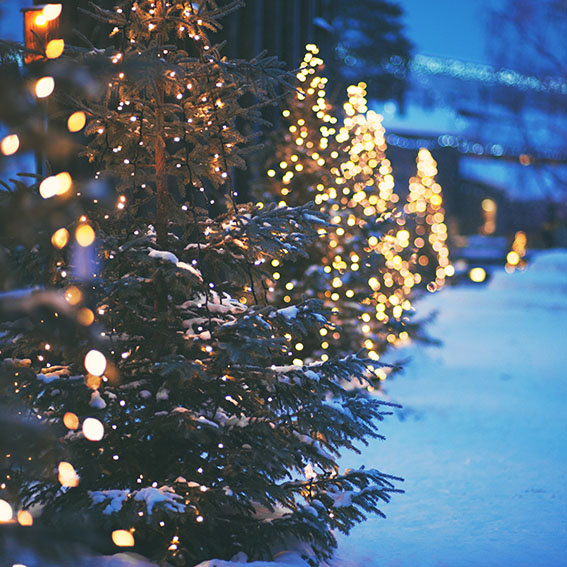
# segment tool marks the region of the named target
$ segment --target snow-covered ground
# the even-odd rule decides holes
[[[441,348],[412,346],[404,353],[413,357],[404,374],[387,385],[389,396],[405,405],[403,412],[383,425],[387,441],[374,443],[356,460],[406,478],[404,495],[397,496],[384,509],[388,519],[373,518],[354,529],[348,537],[341,537],[333,567],[442,567],[554,567],[567,566],[567,250],[537,254],[526,272],[510,274],[498,272],[487,287],[462,287],[446,289],[423,300],[416,308],[422,313],[438,309],[438,318],[430,327],[431,334],[444,340]]]

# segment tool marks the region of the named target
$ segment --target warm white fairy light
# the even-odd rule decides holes
[[[97,442],[101,440],[104,436],[104,426],[101,421],[95,418],[89,417],[84,420],[82,428],[83,435],[90,441]]]
[[[12,521],[13,516],[13,510],[11,505],[6,501],[0,498],[0,523],[4,523]]]
[[[35,84],[34,90],[37,98],[45,98],[51,95],[55,87],[55,83],[54,78],[50,76],[46,76],[39,79]]]
[[[107,363],[106,358],[103,353],[97,350],[92,349],[85,356],[84,363],[85,369],[91,374],[98,376],[102,376],[106,369]]]
[[[19,138],[17,134],[12,134],[3,138],[0,142],[0,151],[3,155],[8,156],[15,154],[18,150],[20,146],[20,142]]]

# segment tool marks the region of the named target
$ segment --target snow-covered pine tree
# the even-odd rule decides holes
[[[331,168],[340,161],[339,146],[335,139],[338,129],[332,106],[326,99],[327,78],[323,75],[324,65],[316,45],[306,45],[306,52],[297,75],[296,90],[290,92],[284,102],[280,126],[272,135],[265,146],[267,177],[259,184],[262,202],[277,202],[279,206],[301,206],[311,202],[328,218],[337,195]],[[301,262],[281,264],[277,259],[273,261],[272,273],[266,282],[272,303],[282,306],[298,302],[306,298],[319,298],[329,310],[338,307],[325,298],[325,291],[331,288],[332,277],[321,261],[328,255],[329,242],[328,227],[319,229],[319,238],[308,248],[308,260]],[[305,359],[328,359],[329,355],[325,352],[328,329],[323,328],[320,335],[311,335],[293,345],[294,359],[299,365]]]
[[[99,269],[82,270],[66,239],[51,237],[58,254],[44,256],[69,304],[90,318],[84,322],[98,338],[78,335],[73,345],[43,333],[41,325],[26,329],[4,327],[1,346],[4,356],[32,361],[14,383],[12,398],[58,430],[58,467],[38,475],[18,474],[19,505],[41,507],[43,524],[61,525],[81,514],[121,546],[131,546],[147,556],[186,566],[214,557],[228,558],[241,551],[252,557],[269,556],[277,546],[306,541],[314,561],[329,557],[335,544],[334,529],[346,531],[390,498],[396,480],[376,470],[339,470],[337,458],[342,451],[379,434],[375,425],[387,411],[380,402],[348,387],[348,382],[370,380],[374,369],[355,355],[302,365],[290,365],[294,341],[330,326],[320,305],[315,299],[280,309],[264,303],[261,285],[273,261],[301,260],[305,248],[326,224],[320,212],[306,207],[262,207],[238,203],[230,182],[231,168],[240,165],[248,143],[234,126],[237,118],[256,120],[260,105],[271,102],[274,89],[285,80],[275,60],[261,56],[251,62],[226,60],[212,42],[212,33],[240,2],[124,1],[111,11],[94,8],[94,16],[110,25],[117,47],[90,51],[83,59],[97,65],[107,87],[100,99],[76,99],[76,111],[88,115],[86,155],[95,166],[97,181],[117,189],[107,197],[91,194],[92,203],[71,228],[75,231],[73,250],[97,251]],[[252,92],[259,104],[243,109],[241,95]]]
[[[410,179],[408,199],[404,209],[408,216],[407,228],[412,234],[413,240],[412,245],[417,251],[417,259],[414,270],[419,277],[419,282],[426,286],[430,291],[434,291],[444,286],[447,277],[453,275],[454,269],[450,263],[447,242],[447,228],[444,221],[445,217],[441,186],[434,180],[437,173],[437,164],[428,149],[422,148],[418,151],[417,162],[417,174]]]

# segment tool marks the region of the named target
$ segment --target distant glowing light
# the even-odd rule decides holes
[[[6,156],[12,155],[17,152],[20,146],[20,142],[19,137],[15,134],[4,137],[0,143],[0,151]]]
[[[474,267],[476,268],[472,268],[469,272],[469,277],[472,281],[476,283],[480,283],[484,281],[486,278],[486,272],[483,268],[479,267]]]
[[[102,422],[95,418],[87,418],[83,423],[82,430],[84,437],[90,441],[96,442],[101,440],[104,436],[104,426]]]
[[[515,266],[519,264],[520,260],[520,256],[516,251],[512,250],[507,255],[507,261],[509,265]]]
[[[51,21],[57,19],[61,15],[62,9],[62,4],[46,4],[43,9],[42,14],[46,21]]]
[[[71,430],[75,430],[78,429],[79,425],[79,419],[77,415],[71,412],[66,412],[63,418],[63,422],[66,427]]]
[[[64,296],[65,296],[66,301],[72,305],[77,305],[82,299],[82,293],[80,289],[75,286],[71,286],[66,289]]]
[[[39,193],[44,199],[48,199],[58,195],[63,195],[72,187],[72,179],[69,173],[65,172],[62,172],[54,176],[49,176],[42,181],[39,187]]]
[[[105,356],[99,351],[93,349],[88,352],[85,357],[84,362],[85,369],[91,374],[98,376],[102,376],[106,369],[107,362]]]
[[[35,85],[35,93],[38,98],[45,98],[52,94],[55,86],[54,77],[47,76],[38,80]]]
[[[93,323],[95,318],[94,314],[92,310],[86,307],[84,307],[78,311],[77,315],[77,319],[80,324],[85,326],[89,326]]]
[[[60,228],[54,232],[51,238],[51,242],[53,246],[59,249],[64,248],[67,244],[69,240],[69,231],[65,228]]]
[[[132,547],[136,544],[132,533],[126,530],[114,530],[112,533],[112,540],[114,544],[118,547]]]
[[[28,527],[33,525],[33,517],[31,513],[26,510],[22,510],[17,513],[17,519],[18,523],[22,526]]]

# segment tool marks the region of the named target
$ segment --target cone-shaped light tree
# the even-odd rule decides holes
[[[341,193],[340,202],[332,221],[340,225],[331,239],[328,264],[338,272],[333,280],[333,289],[330,293],[332,299],[342,296],[359,310],[358,316],[351,319],[348,335],[356,332],[356,324],[363,334],[363,345],[368,351],[370,357],[377,360],[390,344],[416,330],[409,319],[412,309],[409,297],[415,279],[411,271],[411,251],[408,246],[408,232],[404,229],[405,219],[396,208],[400,197],[394,192],[394,180],[389,160],[385,156],[386,144],[380,115],[368,110],[364,82],[348,88],[349,99],[344,106],[344,124],[337,137],[346,158],[333,170]],[[384,378],[384,370],[379,371]]]
[[[417,176],[410,178],[410,189],[407,202],[403,209],[409,214],[407,226],[413,237],[413,245],[417,251],[416,273],[420,275],[420,281],[431,291],[441,288],[445,283],[447,277],[454,275],[454,269],[450,263],[447,242],[447,228],[444,222],[445,216],[443,205],[442,188],[435,180],[437,172],[437,165],[430,152],[423,147],[418,153],[417,162]]]
[[[49,242],[56,252],[44,256],[53,284],[95,333],[77,336],[73,343],[46,334],[41,324],[3,325],[0,348],[11,361],[30,361],[9,366],[10,396],[39,419],[51,423],[57,432],[57,466],[11,479],[20,496],[14,506],[40,506],[42,523],[56,525],[83,514],[119,546],[133,546],[144,555],[185,566],[214,557],[229,558],[241,551],[252,557],[270,556],[276,543],[304,540],[315,561],[329,556],[335,544],[334,529],[346,531],[391,497],[394,479],[374,469],[340,471],[336,460],[341,452],[378,435],[376,423],[385,413],[383,404],[347,386],[349,382],[370,382],[376,370],[356,354],[293,365],[293,346],[303,337],[333,328],[315,298],[281,308],[264,303],[262,287],[274,261],[297,260],[326,224],[318,209],[237,204],[230,177],[231,168],[241,165],[248,142],[235,127],[236,118],[254,120],[284,79],[275,60],[261,57],[251,62],[225,60],[209,37],[239,2],[230,2],[221,7],[208,0],[187,1],[123,1],[112,11],[94,8],[93,16],[110,25],[117,47],[83,53],[83,60],[97,65],[106,87],[98,98],[70,97],[88,118],[86,155],[95,168],[93,187],[111,189],[88,193],[83,214]],[[10,243],[20,256],[9,269],[25,269],[25,255],[38,253],[33,244]],[[66,197],[58,189],[64,179],[39,186],[54,203]],[[257,104],[242,108],[242,94],[253,93]],[[30,285],[41,275],[27,273]]]
[[[410,271],[409,233],[403,229],[404,217],[392,214],[399,198],[393,191],[394,183],[389,162],[385,157],[384,131],[378,115],[367,110],[363,83],[349,88],[349,100],[345,105],[345,123],[338,134],[329,124],[335,124],[334,112],[325,98],[323,71],[323,61],[318,57],[314,46],[309,46],[298,76],[300,90],[289,97],[283,114],[284,131],[276,143],[274,166],[268,170],[268,187],[280,196],[280,204],[301,205],[313,199],[320,209],[331,214],[332,225],[309,250],[309,262],[291,266],[285,271],[278,264],[268,285],[275,291],[274,299],[286,302],[315,293],[334,314],[335,329],[321,329],[321,337],[312,337],[295,345],[295,361],[300,364],[305,359],[327,359],[334,354],[364,349],[372,360],[376,361],[389,345],[415,328],[406,319],[411,306],[408,297],[415,280]],[[382,379],[387,374],[381,367],[377,372]]]

